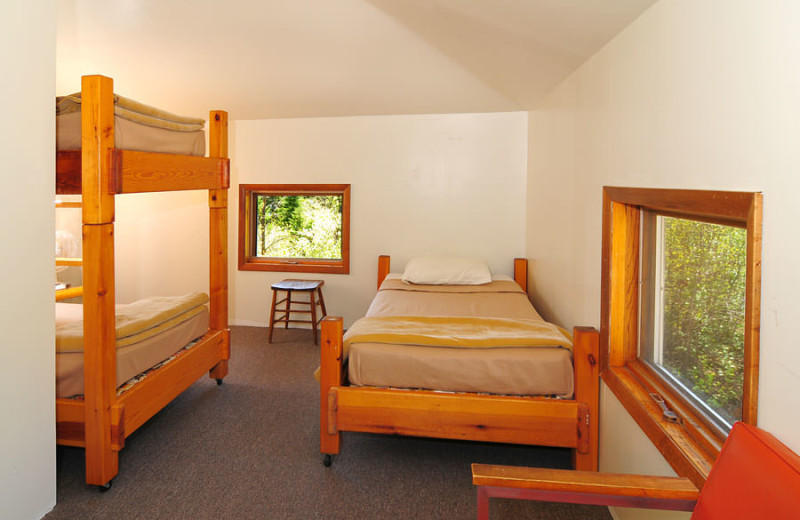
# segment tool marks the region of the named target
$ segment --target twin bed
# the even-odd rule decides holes
[[[57,99],[57,131],[56,194],[81,195],[83,250],[82,261],[65,260],[66,265],[82,265],[83,286],[56,293],[56,300],[83,295],[83,305],[57,303],[57,394],[56,403],[57,443],[86,448],[86,483],[107,489],[118,472],[118,455],[127,437],[206,372],[220,383],[227,373],[230,350],[227,292],[227,190],[229,186],[229,161],[227,157],[227,114],[221,110],[210,112],[209,156],[204,156],[205,140],[203,120],[178,117],[114,95],[112,79],[100,76],[85,76],[80,94]],[[209,294],[193,294],[176,297],[156,297],[122,306],[115,305],[114,240],[114,199],[121,194],[192,189],[209,190]]]
[[[365,317],[355,322],[344,335],[341,318],[329,317],[322,322],[321,364],[319,374],[321,389],[320,440],[326,466],[340,452],[342,432],[353,431],[573,448],[576,469],[597,470],[598,360],[599,337],[596,329],[576,327],[571,334],[541,319],[527,297],[527,261],[515,259],[514,278],[491,278],[487,271],[479,273],[480,267],[459,265],[443,266],[442,259],[414,259],[401,277],[390,273],[390,257],[384,256],[378,260],[378,292]],[[478,269],[478,274],[464,275],[465,270]]]

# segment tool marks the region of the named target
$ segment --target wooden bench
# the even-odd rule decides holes
[[[647,476],[476,464],[472,465],[473,483],[478,486],[478,520],[489,520],[489,499],[493,497],[654,509],[693,511],[692,520],[709,520],[713,519],[740,520],[761,518],[773,520],[784,520],[800,518],[800,458],[770,434],[756,427],[736,422],[701,491],[687,478]]]

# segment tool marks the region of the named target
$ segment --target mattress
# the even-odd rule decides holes
[[[142,104],[115,94],[115,147],[119,149],[201,156],[205,155],[205,120],[180,116]],[[81,101],[80,94],[67,95],[56,99],[56,149],[60,151],[81,149]]]
[[[515,395],[538,395],[571,398],[574,391],[574,375],[571,350],[562,346],[506,347],[501,343],[490,348],[461,348],[430,346],[406,343],[358,342],[349,344],[347,373],[350,385]],[[545,322],[531,304],[525,292],[512,279],[499,279],[482,286],[430,286],[406,284],[391,274],[381,286],[367,313],[367,317],[390,316],[400,317],[409,316],[476,317]]]
[[[117,347],[117,387],[121,386],[128,381],[171,357],[196,339],[204,335],[208,330],[209,319],[207,306],[203,305],[192,316],[152,335],[143,335],[144,339]],[[83,351],[56,351],[56,396],[60,398],[72,397],[83,393]],[[81,304],[65,303],[56,303],[56,330],[83,321],[83,310]]]

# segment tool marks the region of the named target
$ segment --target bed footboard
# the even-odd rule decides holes
[[[575,401],[559,401],[554,399],[443,393],[360,387],[332,387],[328,394],[328,406],[327,435],[337,435],[339,431],[351,431],[462,440],[574,448],[578,451],[588,452],[588,430],[584,427],[588,411],[584,405]]]

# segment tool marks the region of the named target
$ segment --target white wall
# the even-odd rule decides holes
[[[233,186],[243,183],[351,183],[351,271],[349,275],[322,275],[298,272],[299,277],[325,279],[324,293],[329,314],[345,316],[345,327],[364,314],[376,290],[377,256],[390,253],[394,270],[402,269],[407,259],[415,255],[440,254],[484,257],[494,272],[512,274],[513,257],[523,254],[527,141],[527,113],[512,113],[358,117],[238,121],[232,124],[231,147]],[[234,188],[230,193],[231,221],[230,233],[232,302],[231,317],[234,324],[267,325],[271,283],[296,274],[237,271],[236,252],[238,193]]]
[[[195,291],[207,292],[209,287],[209,227],[208,191],[198,191],[133,194],[116,197],[115,242],[116,302],[127,303],[141,298],[158,295],[179,295]],[[230,212],[231,218],[235,217],[235,212]]]
[[[3,360],[3,375],[0,382],[0,514],[3,518],[26,519],[40,518],[55,505],[54,331],[53,283],[55,278],[53,261],[54,247],[54,146],[55,6],[53,1],[10,0],[3,3],[3,15],[0,19],[0,62],[6,78],[0,85],[0,97],[6,101],[0,129],[0,152],[4,158],[1,172],[3,188],[0,192],[0,244],[0,272],[4,273],[3,282],[4,297],[0,301],[0,356]]]
[[[794,0],[661,0],[553,92],[539,110],[530,114],[527,255],[533,258],[534,299],[548,302],[547,314],[566,325],[599,325],[600,281],[601,185],[764,191],[764,221],[759,425],[769,430],[795,450],[800,452],[800,418],[788,397],[800,395],[800,345],[792,325],[800,313],[800,302],[796,296],[800,281],[800,245],[796,231],[800,216],[797,193],[800,188],[800,70],[795,61],[800,52],[800,4]],[[645,471],[664,465],[655,452],[634,457],[613,446],[620,438],[635,446],[647,441],[609,391],[603,390],[600,468]],[[645,512],[617,509],[618,518],[656,518]]]

